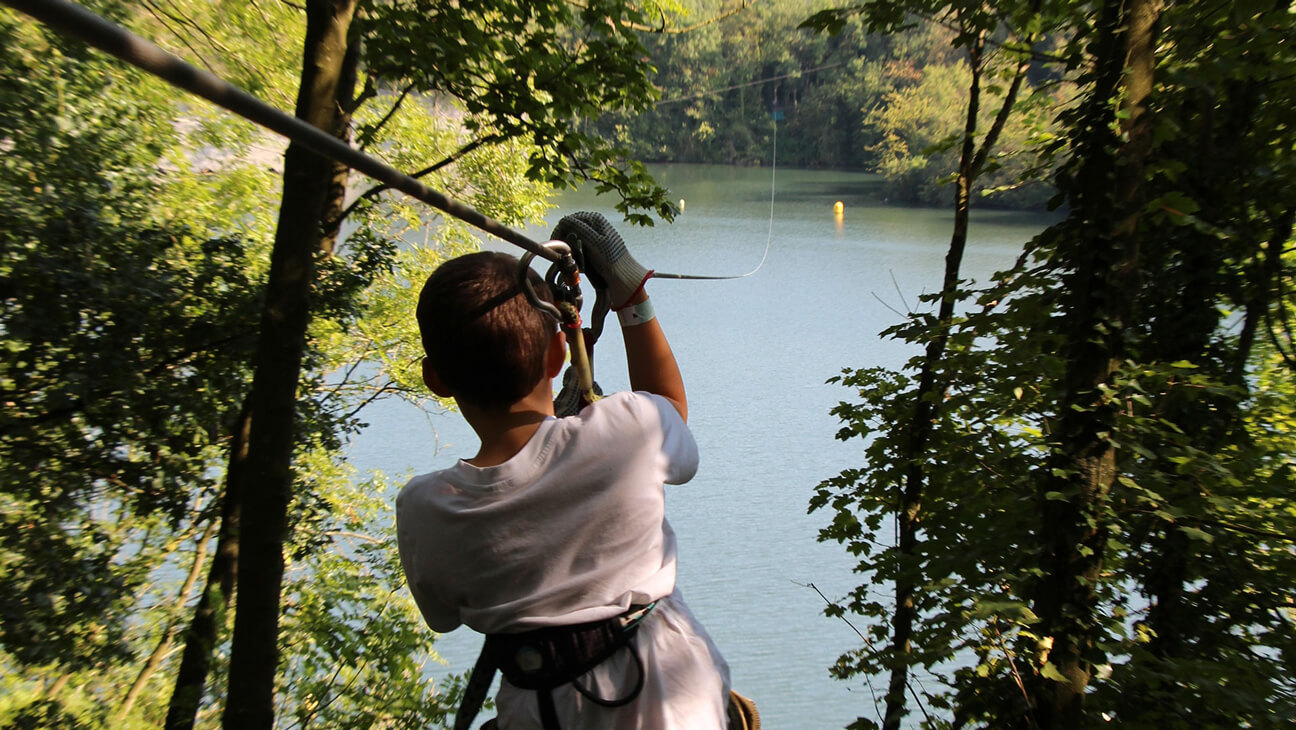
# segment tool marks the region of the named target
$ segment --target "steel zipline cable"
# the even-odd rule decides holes
[[[308,148],[317,153],[357,171],[551,262],[559,263],[559,255],[526,236],[468,206],[453,200],[306,122],[271,106],[210,73],[197,68],[168,53],[156,45],[73,3],[62,0],[0,0],[50,27],[120,59]]]
[[[576,274],[570,254],[565,258],[553,247],[548,247],[466,205],[452,199],[304,121],[271,106],[213,74],[190,65],[151,42],[67,0],[0,0],[50,27],[156,76],[176,87],[194,94],[328,158],[408,195],[562,268],[573,268],[566,275]],[[769,251],[769,240],[757,268],[745,274],[734,276],[718,276],[654,273],[654,278],[713,280],[745,278],[761,268]]]

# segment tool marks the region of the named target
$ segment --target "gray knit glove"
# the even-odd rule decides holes
[[[578,266],[587,276],[596,289],[607,289],[612,309],[621,310],[642,287],[653,272],[640,265],[628,251],[622,238],[606,219],[599,213],[583,211],[563,217],[553,231],[551,238],[571,245]]]

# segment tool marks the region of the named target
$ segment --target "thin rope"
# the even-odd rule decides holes
[[[724,87],[719,87],[687,96],[658,100],[654,106],[658,106],[703,98],[724,92],[764,84],[771,81],[797,77],[827,69],[834,68],[846,65],[850,61],[844,61],[800,70],[785,74],[778,75]]]
[[[755,274],[763,267],[771,248],[773,227],[775,218],[775,206],[777,155],[777,135],[778,123],[776,119],[774,125],[771,161],[770,206],[770,212],[767,235],[767,241],[761,258],[756,267],[746,273],[738,275],[717,276],[659,273],[653,272],[652,278],[687,280],[726,280],[746,278]]]

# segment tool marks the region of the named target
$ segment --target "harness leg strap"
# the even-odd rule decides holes
[[[492,684],[497,671],[496,666],[487,652],[483,650],[479,655],[471,672],[462,697],[460,706],[455,717],[454,730],[469,730],[473,721],[479,712]]]
[[[551,689],[536,690],[540,717],[543,730],[561,730]]]

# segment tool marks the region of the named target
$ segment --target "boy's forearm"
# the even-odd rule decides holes
[[[683,419],[687,421],[687,402],[681,372],[658,319],[654,318],[639,324],[621,326],[626,351],[630,385],[633,390],[650,392],[664,397],[674,405]],[[628,302],[629,307],[647,300],[647,294],[642,290]]]

